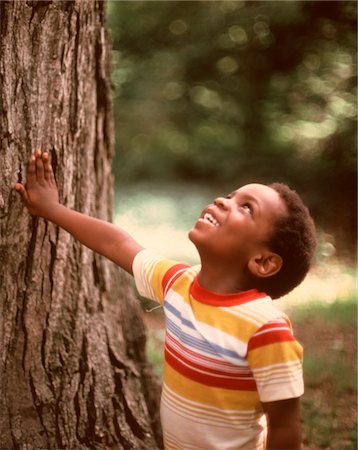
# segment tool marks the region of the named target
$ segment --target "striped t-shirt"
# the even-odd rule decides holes
[[[286,315],[274,307],[271,298],[255,289],[235,294],[221,294],[209,291],[200,286],[197,279],[198,267],[192,267],[159,257],[145,250],[136,255],[133,265],[133,272],[138,290],[141,295],[163,304],[166,319],[165,362],[161,403],[161,419],[166,450],[252,450],[265,448],[267,426],[261,403],[298,397],[303,394],[302,362],[302,348],[293,335],[290,323]]]

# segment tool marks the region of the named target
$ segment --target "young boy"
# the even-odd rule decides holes
[[[48,154],[38,150],[29,159],[26,188],[17,182],[16,188],[30,213],[49,220],[65,229],[86,246],[110,259],[134,276],[140,293],[163,304],[166,318],[165,366],[161,407],[161,415],[165,448],[178,450],[299,449],[301,441],[300,426],[299,397],[303,394],[302,363],[302,348],[294,338],[288,318],[273,306],[272,299],[286,294],[303,280],[309,268],[315,248],[315,235],[313,222],[297,194],[282,184],[265,185],[251,184],[242,187],[224,198],[219,197],[205,209],[188,235],[200,254],[201,266],[192,267],[159,257],[142,248],[129,234],[113,225],[69,209],[59,203],[58,191]]]

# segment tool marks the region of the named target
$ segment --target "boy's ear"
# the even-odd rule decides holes
[[[263,278],[275,275],[281,269],[283,262],[281,256],[275,253],[268,251],[264,252],[256,255],[249,260],[248,265],[249,270],[254,276]]]

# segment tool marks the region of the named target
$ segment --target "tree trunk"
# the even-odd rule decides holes
[[[112,216],[112,186],[111,163],[113,152],[113,128],[110,75],[110,50],[104,24],[105,18],[104,2],[95,0],[53,1],[0,1],[0,229],[1,233],[0,250],[0,449],[85,449],[104,448],[145,450],[157,448],[159,440],[157,406],[158,386],[144,357],[145,333],[139,306],[131,294],[127,278],[113,264],[83,247],[64,231],[42,219],[32,218],[23,207],[13,188],[15,182],[24,180],[26,162],[31,151],[38,147],[50,151],[63,205],[110,221]]]

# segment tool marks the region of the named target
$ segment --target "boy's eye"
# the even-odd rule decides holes
[[[243,205],[242,203],[241,208],[244,209],[251,214],[252,214],[253,210],[251,204],[247,203],[244,204]]]

